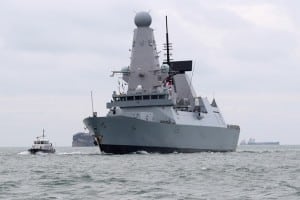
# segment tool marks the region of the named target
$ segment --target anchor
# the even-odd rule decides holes
[[[98,136],[94,135],[95,138],[94,145],[98,145],[99,147],[100,153],[102,148],[101,145],[101,144],[103,136],[102,135]]]
[[[103,136],[101,135],[97,136],[96,134],[97,130],[97,127],[94,127],[94,138],[95,136],[94,144],[96,147],[97,143],[98,145],[101,153],[101,143]],[[93,96],[92,90],[91,92],[91,97],[92,113],[92,118],[97,118],[97,112],[94,111]]]

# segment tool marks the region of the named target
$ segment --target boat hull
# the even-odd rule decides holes
[[[235,128],[212,127],[206,126],[181,125],[177,124],[153,122],[122,116],[115,116],[111,117],[91,117],[84,119],[84,123],[91,133],[101,138],[100,150],[108,153],[121,154],[139,151],[166,153],[178,152],[187,153],[207,151],[220,152],[235,151],[237,146],[239,135],[239,129]]]
[[[32,154],[35,154],[39,152],[44,153],[55,153],[55,149],[47,150],[49,149],[38,149],[32,148],[27,150]]]

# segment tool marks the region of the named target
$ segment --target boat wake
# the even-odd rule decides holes
[[[139,150],[141,151],[137,151],[130,154],[134,154],[143,155],[158,154],[164,154],[166,153],[154,152],[148,152],[144,150]],[[171,153],[168,154],[179,154],[179,153],[175,151]]]
[[[59,152],[55,154],[60,155],[100,155],[103,153],[98,152],[100,153],[94,153],[84,152],[77,151],[73,152]]]
[[[150,154],[149,152],[141,150],[141,151],[134,152],[133,154],[147,155]]]
[[[28,151],[21,151],[23,152],[19,152],[18,155],[47,155],[51,153],[41,152],[37,152],[34,154],[33,154]],[[52,152],[51,154],[53,154]]]
[[[18,155],[29,155],[31,153],[28,151],[21,151],[23,152],[19,152]]]
[[[85,153],[77,151],[75,152],[60,152],[56,154],[58,155],[78,155],[85,154]]]

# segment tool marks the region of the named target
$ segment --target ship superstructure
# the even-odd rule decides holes
[[[182,61],[171,61],[169,52],[168,31],[166,44],[167,54],[167,60],[161,65],[159,61],[159,57],[154,37],[153,30],[150,26],[152,19],[148,12],[141,12],[136,14],[134,21],[137,27],[134,31],[134,35],[131,52],[131,61],[129,66],[113,73],[121,74],[123,80],[127,87],[127,91],[118,92],[114,91],[111,102],[107,103],[107,107],[109,111],[107,115],[103,117],[98,117],[94,112],[92,117],[84,118],[84,123],[89,130],[95,137],[98,144],[101,150],[108,153],[128,153],[141,150],[152,152],[160,152],[164,153],[175,152],[222,151],[235,151],[239,136],[239,126],[226,124],[214,98],[211,103],[205,98],[196,95],[186,72],[192,70],[192,61],[188,60]]]

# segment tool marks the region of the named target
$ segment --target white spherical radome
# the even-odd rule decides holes
[[[164,73],[168,73],[169,71],[169,65],[167,64],[163,64],[161,67],[161,71]]]
[[[149,27],[151,25],[152,19],[149,13],[148,12],[144,12],[145,11],[141,12],[138,12],[135,17],[134,20],[136,26],[139,27]]]

